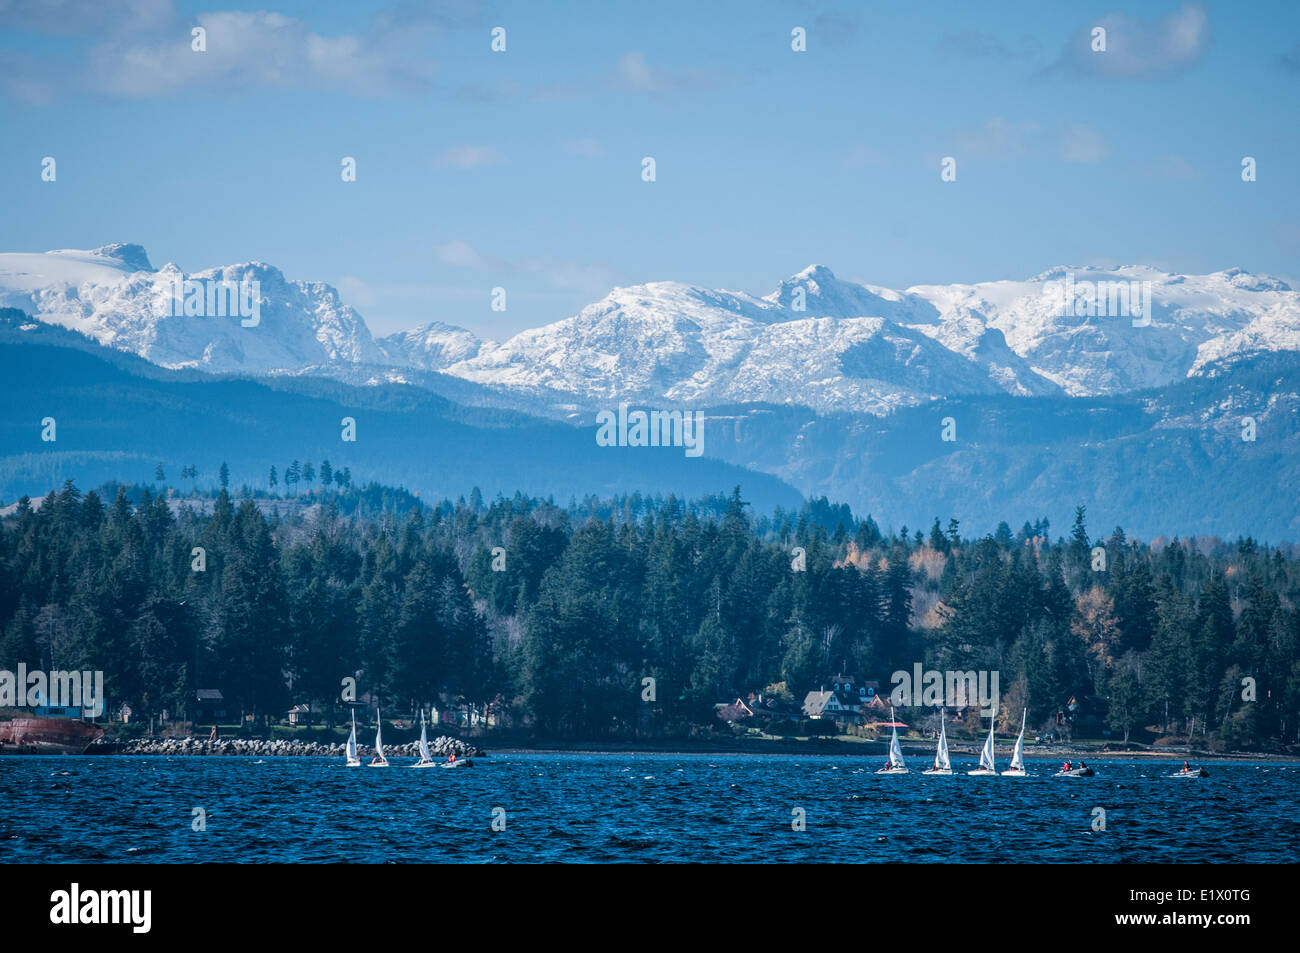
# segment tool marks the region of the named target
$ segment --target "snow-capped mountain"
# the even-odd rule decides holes
[[[454,364],[476,357],[482,348],[482,343],[478,337],[466,329],[436,321],[404,332],[399,332],[380,339],[377,343],[389,363],[425,370],[439,371]]]
[[[763,299],[736,292],[707,290],[670,281],[619,289],[569,319],[522,333],[501,344],[486,343],[476,357],[445,367],[445,372],[487,385],[568,394],[588,401],[649,400],[710,404],[757,401],[881,414],[946,393],[1048,394],[1060,391],[1006,348],[999,331],[982,328],[972,343],[960,340],[956,348],[930,331],[940,316],[932,304],[918,297],[841,281],[819,264],[783,281],[777,291]]]
[[[1254,275],[1236,268],[1203,276],[1172,275],[1144,266],[1126,266],[1113,269],[1057,268],[1023,282],[1003,281],[971,285],[919,286],[908,290],[934,304],[945,326],[955,314],[965,311],[989,328],[1001,332],[1009,348],[1042,375],[1073,395],[1103,395],[1161,386],[1200,371],[1208,363],[1252,350],[1300,350],[1300,296],[1280,279]],[[1110,287],[1149,288],[1153,305],[1149,319],[1111,315],[1068,314],[1052,291],[1064,287],[1068,281],[1077,289],[1087,284],[1097,288],[1097,302],[1105,300]]]
[[[363,319],[327,284],[286,279],[274,266],[252,262],[188,274],[171,264],[155,270],[140,246],[119,244],[86,251],[0,255],[0,302],[161,365],[250,374],[318,374],[363,383],[428,382],[430,371],[457,378],[530,408],[593,409],[617,401],[711,404],[760,402],[806,406],[815,410],[884,413],[942,396],[992,394],[1101,396],[1160,386],[1201,373],[1217,361],[1254,351],[1300,351],[1300,295],[1278,279],[1233,269],[1202,276],[1171,275],[1143,266],[1056,269],[1023,281],[918,286],[901,291],[843,280],[818,264],[783,280],[766,298],[666,281],[621,288],[566,319],[494,343],[440,320],[374,341]],[[252,328],[235,316],[201,317],[173,313],[159,304],[178,282],[258,282],[261,318]]]
[[[45,322],[76,330],[104,344],[171,368],[191,367],[216,372],[274,373],[296,372],[312,365],[386,363],[360,314],[342,302],[335,288],[319,282],[288,281],[278,269],[256,261],[185,274],[172,263],[153,270],[143,247],[118,243],[89,251],[57,251],[39,254],[0,255],[0,306],[17,307]],[[199,288],[222,283],[232,288],[256,287],[259,293],[256,327],[245,327],[243,316],[195,316],[184,313],[185,281]]]

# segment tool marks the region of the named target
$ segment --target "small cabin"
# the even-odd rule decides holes
[[[199,689],[195,692],[194,703],[194,712],[191,720],[198,722],[215,722],[228,718],[227,708],[223,693],[218,689],[211,688],[207,689]]]

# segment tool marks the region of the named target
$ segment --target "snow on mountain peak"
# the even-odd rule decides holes
[[[476,357],[485,344],[475,335],[466,329],[435,320],[410,330],[389,335],[379,340],[377,344],[389,362],[401,366],[408,366],[431,371],[442,371],[454,364]]]
[[[92,250],[89,254],[117,261],[132,271],[154,271],[145,249],[137,244],[117,242],[108,244]]]
[[[374,341],[362,317],[326,283],[288,279],[273,266],[256,260],[188,274],[170,263],[155,271],[140,245],[115,243],[88,251],[63,250],[37,254],[0,254],[0,306],[18,307],[44,322],[66,326],[165,366],[249,373],[353,374],[361,368],[377,368],[364,379],[389,380],[403,368],[440,372],[495,389],[506,399],[540,397],[554,406],[596,406],[619,400],[668,401],[702,404],[761,402],[799,404],[824,411],[881,412],[941,395],[979,393],[1103,395],[1167,384],[1237,355],[1258,351],[1300,351],[1300,296],[1281,279],[1233,268],[1207,275],[1171,275],[1146,265],[1056,267],[1023,281],[917,286],[902,291],[840,279],[826,265],[812,264],[783,281],[766,297],[664,280],[617,288],[571,317],[492,343],[456,325],[435,321]],[[185,280],[258,283],[261,321],[249,328],[237,316],[191,317],[159,306],[170,289]],[[1093,293],[1096,308],[1065,307],[1063,292]]]
[[[1290,285],[1281,279],[1273,276],[1254,274],[1237,267],[1233,267],[1218,273],[1236,288],[1249,291],[1292,291]]]
[[[276,372],[335,362],[380,363],[383,359],[359,313],[342,302],[334,288],[322,283],[288,281],[276,267],[257,261],[187,273],[170,263],[155,272],[142,246],[117,242],[90,251],[62,250],[39,254],[0,254],[0,306],[18,307],[45,322],[76,330],[108,346],[133,353],[166,367],[196,367],[219,372]],[[186,280],[202,284],[220,282],[258,290],[258,323],[244,324],[245,316],[222,308],[206,315],[206,298],[198,315],[177,306],[189,293],[181,283]]]

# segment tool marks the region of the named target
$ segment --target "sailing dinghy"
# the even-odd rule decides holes
[[[934,765],[922,773],[926,775],[953,775],[946,740],[945,719],[945,713],[941,708],[941,728]]]
[[[892,734],[889,752],[889,765],[876,771],[876,775],[885,775],[908,774],[909,770],[904,763],[897,735],[897,728],[892,707],[891,708],[891,723],[893,723]]]
[[[432,760],[427,741],[426,729],[423,710],[421,710],[421,733],[419,744],[420,761],[410,766],[413,768],[428,768],[435,767],[436,763]]]
[[[991,719],[990,730],[980,756],[980,764],[978,768],[967,772],[970,776],[996,776],[994,753],[994,719]]]
[[[358,753],[356,734],[355,715],[355,710],[353,710],[352,717],[352,727],[350,735],[348,739],[346,750],[346,766],[352,768],[362,766]]]
[[[1025,777],[1027,773],[1023,761],[1023,743],[1027,708],[1022,713],[1022,727],[1014,748],[1010,768],[1002,772],[1002,776],[1019,777]]]
[[[375,748],[376,754],[368,766],[372,768],[385,768],[390,766],[388,761],[383,752],[382,741],[382,719],[380,715],[377,719],[377,725],[375,743]],[[378,708],[377,715],[379,715]]]

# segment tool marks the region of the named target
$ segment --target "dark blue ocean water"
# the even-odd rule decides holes
[[[38,862],[341,862],[681,862],[899,861],[1108,863],[1123,862],[1293,862],[1300,852],[1300,764],[1206,762],[1212,776],[1194,781],[1165,778],[1176,766],[1166,762],[1098,762],[1095,779],[1053,779],[1056,762],[1031,762],[1029,778],[874,776],[880,759],[849,757],[640,754],[501,754],[460,770],[348,769],[339,761],[311,758],[0,757],[0,862]],[[492,831],[493,808],[505,809],[505,831]],[[196,806],[206,811],[206,831],[191,829]],[[795,808],[803,809],[807,830],[792,831]],[[1092,830],[1097,806],[1105,810],[1106,831]],[[968,770],[974,761],[954,761],[954,769]]]

